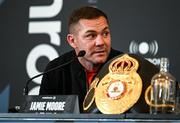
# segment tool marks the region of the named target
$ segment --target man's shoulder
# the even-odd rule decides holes
[[[113,49],[112,47],[111,52],[111,53],[119,55],[119,54],[123,54],[123,52],[119,50]]]
[[[123,54],[124,53],[120,51],[112,48],[108,59],[111,59],[119,55]]]
[[[72,51],[69,51],[56,58],[48,63],[48,66],[51,67],[55,67],[59,65],[63,64],[71,60],[75,55],[75,51],[74,50],[70,50]]]

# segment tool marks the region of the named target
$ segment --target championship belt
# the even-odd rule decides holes
[[[83,103],[83,107],[84,111],[88,111],[89,110],[93,107],[97,107],[100,112],[106,114],[119,114],[123,113],[132,107],[138,100],[141,94],[142,90],[142,80],[140,76],[137,72],[139,65],[138,61],[134,58],[130,57],[128,54],[124,54],[123,56],[117,57],[111,61],[110,62],[109,64],[105,66],[109,70],[101,70],[100,73],[107,73],[103,77],[102,74],[98,75],[91,84],[90,88],[87,94]]]

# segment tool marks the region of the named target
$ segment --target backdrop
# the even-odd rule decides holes
[[[116,49],[126,52],[135,53],[141,55],[157,65],[159,65],[160,59],[162,57],[168,57],[170,61],[170,73],[175,76],[178,81],[180,78],[180,59],[179,54],[180,50],[179,45],[180,36],[179,32],[180,22],[180,0],[100,0],[0,0],[0,78],[0,95],[4,92],[7,87],[9,88],[8,92],[10,93],[10,108],[20,104],[24,86],[28,79],[42,72],[49,61],[70,50],[71,49],[66,42],[67,26],[67,18],[72,10],[83,5],[91,5],[97,7],[106,12],[110,20],[110,25],[112,37],[112,46]],[[30,90],[29,94],[38,94],[41,77],[39,77],[31,82],[29,86]]]

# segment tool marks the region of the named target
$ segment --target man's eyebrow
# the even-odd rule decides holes
[[[109,29],[109,27],[107,25],[103,30]]]
[[[97,31],[92,30],[88,30],[84,33],[95,33]],[[105,29],[109,29],[108,25],[107,27],[106,27],[101,31],[107,30]]]
[[[92,30],[88,30],[84,33],[95,33],[97,31]]]

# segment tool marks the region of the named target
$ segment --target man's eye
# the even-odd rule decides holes
[[[92,39],[96,37],[96,35],[94,34],[90,34],[86,36],[87,38]]]
[[[103,32],[102,36],[103,34],[103,37],[107,37],[109,33],[110,32]]]

